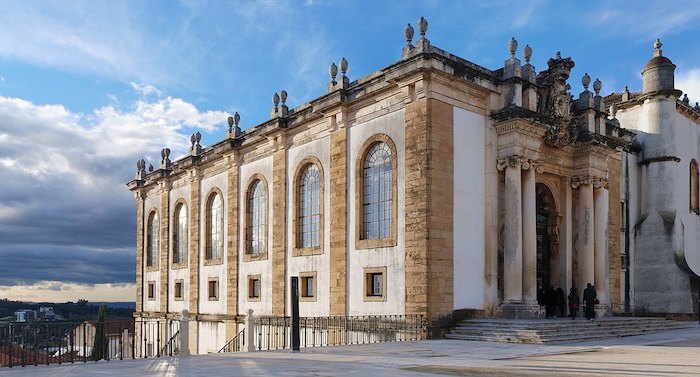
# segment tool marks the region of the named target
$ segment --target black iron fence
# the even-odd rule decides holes
[[[44,364],[58,364],[104,360],[145,358],[149,357],[170,356],[177,354],[180,348],[179,320],[110,320],[101,324],[93,321],[78,322],[46,322],[0,324],[0,367],[8,367]]]
[[[230,340],[227,344],[218,351],[219,353],[228,352],[238,352],[243,350],[245,346],[245,329],[240,330],[236,336]]]
[[[314,347],[404,341],[424,339],[426,324],[422,315],[377,315],[375,316],[342,316],[320,317],[300,317],[300,347]],[[291,347],[291,330],[292,322],[290,317],[262,317],[254,319],[255,332],[255,350],[286,349]]]

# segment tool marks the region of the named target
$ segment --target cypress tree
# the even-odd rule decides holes
[[[101,305],[99,309],[98,319],[97,319],[95,335],[92,352],[92,359],[96,361],[102,359],[107,359],[108,347],[108,341],[105,329],[105,306]]]

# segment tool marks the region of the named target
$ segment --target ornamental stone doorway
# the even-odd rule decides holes
[[[558,216],[553,195],[549,188],[545,184],[537,183],[536,188],[536,228],[537,250],[537,286],[546,288],[552,285],[556,285],[560,282],[556,273],[557,269],[558,231]]]

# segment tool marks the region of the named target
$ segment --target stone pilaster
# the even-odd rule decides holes
[[[159,213],[160,213],[159,235],[160,259],[159,265],[160,275],[160,287],[159,291],[160,301],[160,310],[163,314],[168,312],[168,273],[170,268],[169,261],[170,250],[169,233],[170,216],[169,207],[169,192],[170,188],[169,183],[166,179],[161,182],[161,196]]]
[[[144,264],[144,204],[145,206],[143,195],[141,191],[136,191],[135,195],[137,207],[136,217],[136,288],[136,303],[135,310],[137,314],[143,311],[143,299],[144,295],[143,292],[144,286],[143,282]]]
[[[622,277],[621,272],[621,233],[616,230],[621,229],[620,219],[622,215],[620,195],[620,177],[621,163],[617,158],[609,158],[608,169],[608,200],[609,204],[608,235],[608,248],[609,252],[608,256],[609,280],[609,302],[615,310],[619,310],[622,301],[621,294],[621,281]]]
[[[529,168],[523,172],[522,188],[523,244],[523,259],[522,263],[523,285],[523,299],[525,302],[532,303],[536,302],[537,286],[537,250],[536,227],[536,201],[535,178],[535,166],[531,166],[527,163],[522,166]]]
[[[227,229],[226,265],[227,275],[226,281],[227,303],[227,315],[238,315],[238,288],[239,284],[238,263],[238,242],[239,238],[238,231],[238,216],[239,212],[238,193],[239,184],[238,163],[238,154],[236,153],[227,157],[228,161],[227,172],[227,185],[228,189],[227,193],[228,211],[226,212],[228,228]],[[236,334],[237,329],[235,321],[227,321],[226,329],[227,333],[226,337],[227,341],[233,338]]]
[[[406,105],[406,150],[405,199],[406,203],[405,238],[406,314],[422,314],[432,321],[442,316],[451,314],[454,294],[453,227],[452,209],[453,201],[453,106],[433,99],[421,99]]]
[[[199,176],[199,172],[196,170],[190,172],[191,185],[190,190],[191,201],[189,210],[190,222],[189,220],[190,227],[189,250],[190,284],[189,288],[190,294],[189,312],[192,314],[198,314],[199,302],[199,273],[200,255],[199,251],[200,231],[200,204],[201,188]],[[197,329],[197,324],[192,322],[191,328]],[[196,340],[196,336],[189,339]]]
[[[428,252],[429,297],[428,317],[433,318],[440,316],[451,315],[454,304],[454,222],[453,214],[454,198],[454,110],[452,105],[433,99],[428,100],[428,124],[429,152],[427,182],[429,206],[428,217]]]
[[[579,199],[578,204],[578,236],[577,240],[578,244],[578,259],[577,284],[580,290],[586,287],[587,283],[594,284],[594,204],[593,185],[590,177],[575,177],[572,181],[572,187],[578,190]]]
[[[405,201],[406,205],[405,222],[405,254],[406,314],[428,314],[428,269],[427,246],[428,230],[427,226],[428,208],[427,194],[428,142],[427,124],[428,120],[428,108],[426,99],[421,99],[406,105],[406,151],[405,164],[406,168],[405,179]]]
[[[337,118],[344,114],[338,114],[330,120],[337,129],[330,134],[330,207],[327,213],[330,218],[330,270],[329,274],[330,280],[330,316],[347,315],[346,301],[347,297],[346,287],[347,281],[347,153],[347,129],[343,118],[340,123]]]
[[[273,184],[272,207],[272,224],[273,226],[272,235],[272,316],[285,316],[286,272],[286,161],[286,153],[285,142],[278,143],[278,148],[273,154]]]
[[[604,186],[594,187],[594,214],[595,218],[594,222],[595,226],[594,246],[595,250],[594,259],[595,270],[594,273],[595,286],[597,291],[597,297],[602,305],[609,304],[608,295],[609,285],[608,254],[607,230],[608,222],[608,211],[609,207],[608,200],[608,191]]]
[[[505,168],[505,199],[504,254],[504,302],[508,303],[521,302],[523,297],[522,285],[523,281],[522,260],[522,202],[521,159],[517,158],[510,158],[508,164]]]

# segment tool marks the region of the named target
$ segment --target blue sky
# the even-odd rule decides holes
[[[328,80],[328,64],[347,58],[351,81],[398,61],[404,42],[402,28],[423,16],[430,22],[427,35],[432,44],[489,69],[498,69],[508,57],[506,46],[512,36],[520,42],[519,57],[526,43],[533,48],[532,62],[538,71],[546,68],[546,61],[558,51],[576,61],[570,82],[574,96],[581,91],[580,77],[586,72],[603,82],[603,94],[621,90],[627,84],[632,92],[642,89],[640,71],[651,55],[653,39],[662,38],[664,54],[676,63],[676,86],[687,92],[693,102],[700,101],[700,2],[642,1],[565,2],[561,1],[321,1],[62,1],[0,1],[0,232],[0,297],[31,300],[133,300],[135,272],[135,203],[124,183],[134,178],[135,162],[142,157],[157,164],[160,148],[171,147],[174,156],[184,155],[191,132],[202,131],[204,146],[224,138],[226,117],[237,110],[244,130],[268,118],[272,94],[283,89],[289,93],[288,106],[293,107],[323,94]]]

